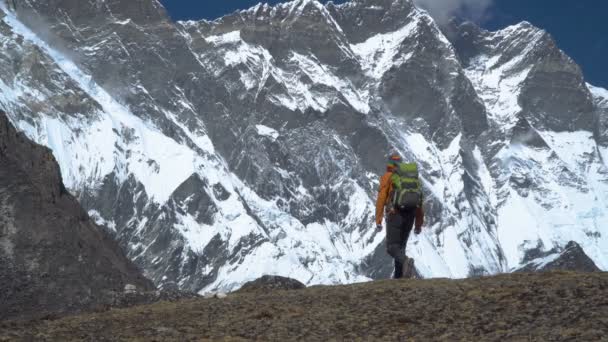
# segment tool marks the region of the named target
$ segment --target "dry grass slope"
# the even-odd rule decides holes
[[[231,294],[226,299],[193,299],[170,303],[164,302],[151,305],[69,317],[53,321],[21,322],[0,322],[0,340],[84,340],[107,341],[122,340],[145,341],[255,340],[272,341],[298,340],[315,341],[365,341],[372,340],[395,341],[461,340],[506,341],[544,341],[549,340],[594,341],[608,338],[608,273],[586,273],[554,272],[542,274],[513,274],[462,280],[435,279],[431,280],[390,280],[342,286],[318,286],[300,290],[257,291]]]

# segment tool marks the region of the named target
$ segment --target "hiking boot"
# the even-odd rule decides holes
[[[402,278],[403,272],[403,264],[395,260],[394,263],[394,279],[398,279]]]
[[[406,259],[403,264],[403,268],[402,275],[403,273],[403,278],[413,278],[414,276],[415,271],[414,266],[414,261],[412,258],[406,257]]]

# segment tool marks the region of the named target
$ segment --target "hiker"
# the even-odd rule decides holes
[[[389,157],[386,173],[381,177],[378,196],[376,204],[376,226],[378,231],[382,231],[382,221],[386,211],[386,234],[387,252],[394,260],[394,278],[413,277],[415,271],[413,259],[406,257],[405,253],[407,240],[415,224],[414,234],[420,234],[424,218],[424,214],[422,206],[423,200],[420,182],[418,176],[418,169],[416,163],[404,163],[400,155],[393,152]]]

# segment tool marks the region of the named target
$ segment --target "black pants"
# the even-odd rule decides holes
[[[402,274],[403,264],[406,259],[405,253],[407,241],[412,230],[415,217],[415,211],[409,211],[405,212],[398,212],[394,214],[387,214],[387,231],[386,239],[387,247],[387,251],[390,256],[394,258],[394,265],[395,269],[394,274],[394,278],[401,278]]]

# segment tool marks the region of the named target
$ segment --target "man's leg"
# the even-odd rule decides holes
[[[405,259],[404,249],[402,247],[402,241],[403,237],[401,229],[403,220],[400,214],[388,214],[386,219],[387,227],[386,244],[387,242],[387,252],[390,256],[394,258],[394,265],[395,267],[394,278],[402,278],[402,270]]]
[[[415,219],[415,212],[407,212],[402,214],[402,225],[400,230],[401,232],[400,240],[402,248],[402,254],[405,255],[406,247],[410,234],[413,228],[413,224]],[[413,277],[414,271],[414,260],[406,256],[402,266],[402,271],[401,273],[403,277],[409,278]]]
[[[403,277],[403,263],[402,263],[396,259],[394,259],[394,279],[399,279]]]

